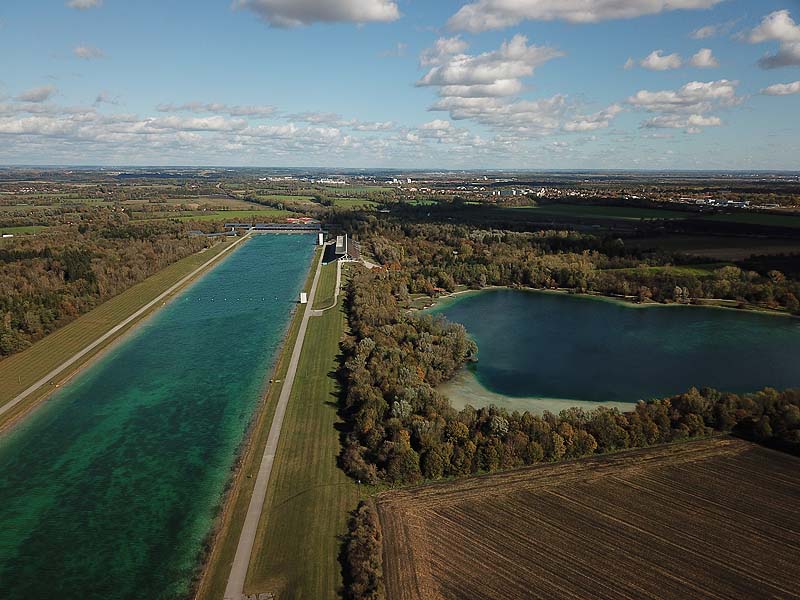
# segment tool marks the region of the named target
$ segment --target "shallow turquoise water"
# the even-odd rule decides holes
[[[4,600],[57,598],[61,600],[173,599],[186,594],[204,537],[209,530],[239,444],[263,387],[264,379],[275,358],[306,275],[314,248],[312,236],[262,235],[245,242],[226,259],[59,392],[18,427],[0,438],[0,597]]]
[[[708,386],[732,392],[754,391],[769,386],[780,388],[800,386],[800,319],[709,308],[673,306],[634,307],[602,299],[527,291],[492,290],[459,298],[434,310],[454,322],[463,323],[479,347],[479,361],[472,367],[479,382],[490,391],[512,397],[557,398],[576,400],[630,402],[680,393],[692,386]]]

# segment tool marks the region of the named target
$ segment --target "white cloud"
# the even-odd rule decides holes
[[[738,21],[739,19],[713,24],[698,28],[690,33],[689,37],[696,40],[700,40],[707,39],[727,34],[732,30]]]
[[[366,132],[372,132],[385,131],[394,129],[395,124],[390,121],[375,122],[363,121],[356,119],[346,119],[341,115],[336,113],[322,112],[306,112],[304,113],[291,114],[284,117],[290,120],[298,121],[316,125],[326,125],[338,128],[348,128],[355,131]]]
[[[442,63],[447,57],[458,54],[464,53],[468,48],[469,44],[458,36],[448,38],[440,38],[435,42],[434,46],[423,51],[420,57],[420,65],[426,67]]]
[[[685,9],[689,10],[710,8],[724,0],[478,0],[462,7],[448,22],[448,27],[453,30],[477,32],[514,26],[526,20],[540,20],[545,21],[562,20],[574,23],[592,23],[614,19],[628,19],[668,11]]]
[[[494,129],[522,136],[538,136],[554,132],[559,128],[569,107],[566,97],[561,94],[552,97],[533,101],[529,100],[518,100],[512,101],[496,98],[460,98],[454,97],[442,98],[430,108],[435,111],[447,111],[453,120],[471,120]]]
[[[246,106],[230,105],[218,103],[189,102],[180,105],[170,104],[160,104],[155,108],[160,112],[183,112],[224,114],[236,117],[244,117],[263,118],[271,116],[275,113],[275,107],[266,105],[252,105]]]
[[[656,71],[661,71],[678,69],[682,66],[683,62],[679,54],[675,53],[667,55],[663,55],[663,50],[656,50],[640,61],[640,66],[646,69]]]
[[[443,56],[440,62],[436,64],[417,82],[417,86],[491,86],[501,81],[516,80],[533,75],[536,67],[565,54],[550,47],[544,46],[528,45],[527,37],[517,34],[509,41],[505,41],[498,50],[488,52],[473,56],[461,53]]]
[[[692,82],[688,83],[678,90],[670,90],[653,92],[646,90],[641,90],[627,100],[627,103],[635,107],[650,111],[679,112],[707,112],[717,105],[731,106],[739,102],[736,93],[737,81],[720,80],[709,82]]]
[[[533,75],[537,67],[564,54],[550,47],[529,44],[525,36],[518,35],[504,42],[499,49],[476,55],[466,54],[467,45],[460,37],[442,38],[421,54],[420,65],[428,69],[416,85],[437,87],[440,98],[429,110],[448,112],[453,121],[468,120],[489,127],[510,139],[546,135],[562,129],[569,132],[590,131],[606,128],[622,108],[615,105],[597,113],[587,116],[574,114],[575,108],[563,94],[536,100],[524,100],[517,97],[524,89],[523,79]],[[410,134],[420,138],[424,135],[415,130]],[[449,121],[437,120],[431,123],[441,125]]]
[[[750,31],[746,38],[751,44],[756,44],[769,41],[776,41],[780,43],[778,51],[772,54],[767,54],[760,59],[758,65],[765,69],[771,69],[789,66],[800,66],[800,26],[792,18],[788,10],[779,10],[765,16],[759,26]]]
[[[81,10],[85,10],[102,6],[104,0],[70,0],[67,4],[68,7],[77,9]]]
[[[652,118],[644,123],[642,127],[649,128],[660,128],[687,129],[687,133],[699,133],[701,127],[712,127],[721,126],[722,122],[719,117],[694,114],[689,116],[677,115],[664,115]]]
[[[27,90],[18,95],[16,99],[23,102],[40,103],[44,102],[51,98],[56,93],[57,89],[53,85],[48,85]]]
[[[697,68],[715,68],[719,67],[719,62],[713,54],[712,50],[707,48],[703,48],[696,53],[690,60],[691,65]]]
[[[665,55],[663,50],[656,50],[652,52],[646,57],[638,62],[639,67],[653,71],[660,71],[675,70],[688,65],[698,68],[714,68],[719,66],[717,59],[713,56],[713,52],[710,49],[704,48],[691,57],[688,63],[685,63],[682,57],[677,53]],[[638,64],[630,57],[624,65],[624,70],[631,70]]]
[[[800,94],[800,81],[795,81],[795,82],[783,84],[775,84],[761,90],[761,93],[765,95],[778,96],[782,96],[796,94]]]
[[[88,60],[97,59],[105,57],[104,53],[101,49],[94,47],[86,45],[81,45],[73,48],[73,53],[76,57],[81,59]]]
[[[634,108],[653,113],[661,113],[641,125],[646,128],[695,128],[723,125],[721,118],[706,114],[717,109],[736,105],[741,100],[736,96],[737,81],[721,80],[709,82],[690,82],[679,89],[653,92],[646,90],[641,90],[627,99],[626,103]]]
[[[443,97],[499,97],[512,96],[521,92],[523,88],[522,82],[518,79],[501,79],[490,84],[470,85],[449,85],[440,87],[440,95]]]
[[[388,0],[327,0],[323,2],[318,0],[234,0],[233,6],[237,9],[246,9],[253,12],[270,25],[276,27],[295,27],[318,22],[337,22],[362,23],[373,22],[388,22],[396,20],[401,16],[396,2]]]
[[[709,25],[697,29],[693,31],[690,35],[691,39],[699,40],[706,39],[714,37],[718,35],[719,27],[718,25]]]
[[[767,54],[758,61],[759,66],[765,69],[774,69],[783,67],[800,66],[800,43],[782,43],[777,53],[771,54]]]
[[[614,104],[606,109],[588,116],[578,116],[567,122],[563,127],[565,131],[572,132],[581,132],[594,131],[608,128],[614,117],[624,110],[620,105]]]
[[[792,42],[800,42],[800,27],[793,20],[788,10],[778,10],[764,17],[760,25],[751,31],[748,37],[748,41],[753,44],[769,41]]]

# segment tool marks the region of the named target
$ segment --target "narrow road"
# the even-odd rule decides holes
[[[157,297],[115,326],[106,333],[62,363],[11,400],[0,407],[0,416],[12,409],[20,403],[27,397],[86,355],[144,314],[159,302],[163,300],[213,263],[225,255],[247,238],[249,234],[242,237],[173,285]]]
[[[295,343],[269,432],[265,448],[239,540],[224,595],[224,600],[241,600],[245,597],[244,586],[257,532],[259,521],[262,514],[272,468],[277,450],[285,414],[295,378],[310,317],[314,312],[312,308],[321,271],[324,250],[318,262],[297,338]]]

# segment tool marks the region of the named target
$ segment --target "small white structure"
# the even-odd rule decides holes
[[[2,234],[2,238],[13,238],[14,236],[14,234]]]
[[[318,236],[318,244],[319,246],[323,246],[324,244],[324,235],[323,233],[319,233]]]
[[[308,302],[307,292],[301,292],[300,295],[300,304],[303,305],[307,304]]]

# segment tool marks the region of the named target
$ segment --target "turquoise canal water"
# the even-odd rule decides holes
[[[580,400],[596,402],[630,402],[680,393],[693,386],[708,386],[732,392],[754,391],[767,386],[779,388],[800,386],[800,319],[711,308],[675,306],[637,307],[603,299],[528,291],[494,290],[462,296],[433,310],[465,326],[479,347],[479,361],[470,367],[479,383],[490,392],[513,398],[542,398]],[[520,408],[519,402],[508,404]]]
[[[253,237],[64,388],[17,427],[0,438],[0,597],[4,600],[93,600],[154,600],[180,598],[186,595],[204,537],[208,534],[238,448],[284,336],[295,302],[306,278],[314,247],[311,236],[266,235]]]

